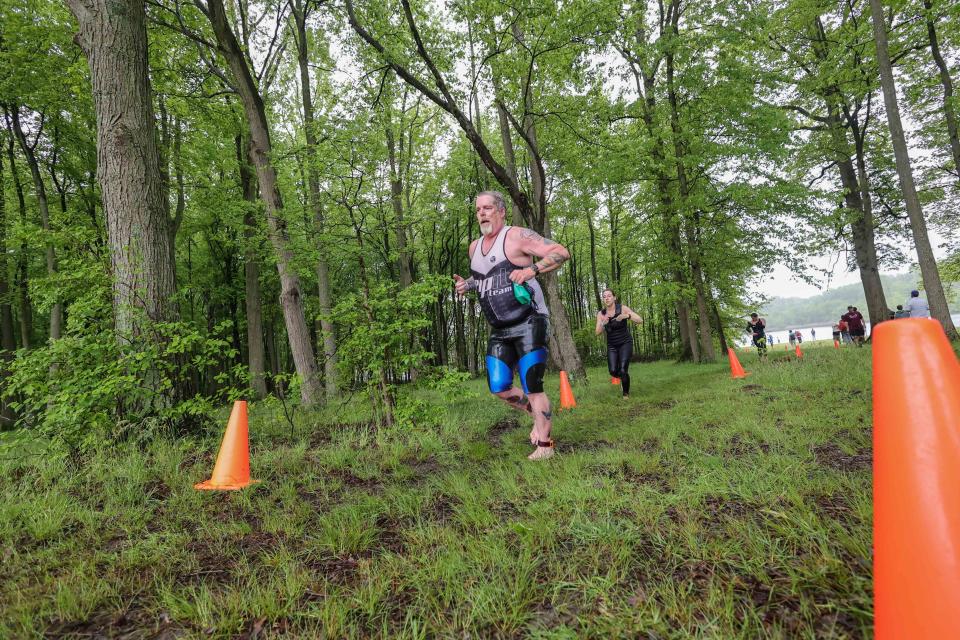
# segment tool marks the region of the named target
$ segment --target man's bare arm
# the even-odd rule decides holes
[[[524,252],[531,255],[542,259],[534,262],[537,273],[545,273],[555,270],[571,257],[566,248],[550,239],[544,237],[531,229],[525,229],[520,233],[521,247]]]

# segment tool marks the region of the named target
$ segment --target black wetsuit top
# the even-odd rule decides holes
[[[620,346],[632,340],[627,324],[629,320],[615,320],[614,318],[622,313],[622,305],[617,303],[611,318],[604,326],[607,338],[608,347]],[[608,311],[604,309],[600,312],[606,317]]]
[[[752,336],[755,338],[765,337],[765,327],[763,323],[762,324],[759,319],[756,323],[747,322],[747,330],[752,334],[757,334]]]

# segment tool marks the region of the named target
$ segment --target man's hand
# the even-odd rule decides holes
[[[472,277],[466,280],[456,273],[453,276],[455,283],[455,289],[457,294],[462,297],[466,295],[466,293],[477,288],[476,283]]]
[[[522,284],[525,282],[534,278],[536,274],[531,268],[527,267],[525,268],[513,270],[508,277],[513,283]]]

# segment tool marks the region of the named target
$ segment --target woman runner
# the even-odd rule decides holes
[[[638,324],[642,324],[642,318],[626,306],[619,303],[614,293],[609,289],[605,289],[601,297],[606,307],[597,313],[595,331],[597,335],[606,331],[607,341],[608,367],[610,375],[620,379],[624,398],[629,397],[630,383],[628,368],[632,352],[633,345],[627,321],[631,320]]]

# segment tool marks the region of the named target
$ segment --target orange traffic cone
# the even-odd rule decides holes
[[[795,349],[795,353],[798,358],[803,358],[803,354],[800,348],[800,344],[797,344]]]
[[[875,634],[878,640],[901,638],[960,638],[960,490],[960,440],[957,436],[960,414],[960,365],[940,324],[932,319],[911,318],[878,324],[874,333],[873,369],[874,461],[873,473]]]
[[[744,370],[737,357],[733,348],[728,348],[728,354],[731,371],[731,377],[735,379],[740,378],[744,378],[749,374]]]
[[[247,401],[236,401],[232,410],[210,481],[194,484],[195,489],[206,490],[235,490],[243,488],[257,481],[250,478],[248,432]]]
[[[835,349],[839,349],[840,348],[839,341],[835,339],[833,342],[833,344]]]
[[[566,371],[560,371],[560,401],[561,409],[572,409],[577,406],[569,381]]]
[[[620,378],[616,377],[612,377],[611,380],[611,384],[614,385],[619,385],[621,382]]]

